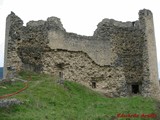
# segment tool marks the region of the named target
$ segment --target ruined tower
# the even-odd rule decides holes
[[[156,48],[155,38],[154,29],[153,16],[151,11],[149,10],[143,9],[145,10],[141,10],[139,13],[140,29],[142,29],[144,33],[144,37],[143,52],[143,78],[144,94],[149,96],[158,97],[159,97],[159,92],[160,92],[159,88],[158,73],[157,57]]]
[[[6,19],[6,25],[5,42],[5,48],[4,53],[5,53],[4,57],[4,61],[3,76],[5,80],[8,76],[9,78],[9,72],[12,68],[13,69],[17,72],[20,71],[22,64],[20,58],[18,56],[18,49],[17,51],[18,46],[21,42],[20,35],[21,30],[23,26],[23,21],[12,12],[11,13]]]
[[[104,19],[98,24],[93,36],[83,36],[66,32],[59,18],[53,17],[48,18],[46,21],[41,20],[28,22],[26,26],[23,26],[23,21],[17,16],[13,12],[7,17],[6,26],[5,54],[4,73],[4,77],[6,78],[9,72],[8,68],[14,68],[16,72],[22,70],[26,70],[55,75],[62,73],[65,79],[78,82],[97,91],[101,92],[111,97],[129,96],[130,95],[139,94],[143,96],[151,97],[159,99],[159,90],[157,62],[153,20],[153,16],[151,11],[145,9],[139,11],[139,20],[131,22],[122,22],[111,19]]]

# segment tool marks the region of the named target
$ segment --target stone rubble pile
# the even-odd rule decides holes
[[[14,98],[10,99],[4,99],[0,100],[0,108],[4,107],[8,107],[12,105],[18,105],[22,104],[22,102]]]

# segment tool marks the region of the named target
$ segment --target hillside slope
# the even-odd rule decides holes
[[[11,98],[16,98],[25,102],[19,106],[18,105],[6,108],[0,108],[0,120],[111,120],[115,118],[119,114],[138,114],[138,115],[155,113],[154,114],[158,115],[158,111],[156,105],[156,101],[152,99],[148,98],[143,98],[139,96],[132,97],[126,98],[128,97],[120,98],[108,98],[93,91],[79,84],[73,82],[65,81],[64,85],[59,85],[57,82],[57,78],[51,76],[40,74],[22,72],[20,77],[24,79],[33,78],[29,83],[29,88],[21,93]],[[141,118],[137,116],[136,120]]]

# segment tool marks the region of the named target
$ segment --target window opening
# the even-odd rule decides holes
[[[92,81],[92,88],[96,88],[96,81]]]
[[[133,94],[137,94],[140,93],[139,89],[139,85],[132,85],[132,92]]]

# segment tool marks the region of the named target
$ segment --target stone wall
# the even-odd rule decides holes
[[[153,16],[151,11],[149,10],[141,10],[139,13],[140,28],[143,30],[144,35],[143,52],[143,85],[145,89],[144,90],[144,96],[151,96],[155,98],[160,99],[160,91],[158,79],[158,70],[157,59],[156,48],[154,32]]]
[[[94,33],[99,35],[97,36],[99,37],[100,36],[103,38],[107,35],[110,41],[111,61],[112,61],[111,64],[113,66],[119,67],[120,66],[124,68],[124,72],[127,82],[129,82],[136,81],[134,82],[142,81],[142,69],[143,65],[142,61],[143,49],[140,48],[143,48],[144,39],[142,30],[140,29],[139,28],[138,21],[134,22],[130,22],[124,23],[113,20],[104,19],[98,26],[99,26],[98,30]],[[104,35],[104,36],[101,34],[102,32]]]
[[[82,52],[62,50],[58,50],[56,51],[52,50],[52,51],[45,52],[43,55],[43,72],[48,74],[57,75],[58,77],[59,72],[63,72],[65,81],[66,80],[70,80],[78,82],[91,88],[92,88],[92,81],[95,80],[96,84],[96,91],[102,92],[108,96],[112,96],[110,97],[117,96],[126,96],[127,94],[127,88],[125,87],[126,83],[124,74],[122,69],[124,69],[122,67],[102,66],[100,66],[93,61],[86,53]],[[61,68],[60,66],[61,64]]]
[[[110,60],[110,56],[111,51],[110,46],[110,41],[104,40],[98,40],[93,37],[89,36],[91,37],[77,35],[73,33],[67,33],[60,31],[49,31],[48,35],[49,43],[50,44],[48,44],[51,49],[63,49],[71,51],[82,51],[88,54],[97,64],[102,65],[109,65],[111,61]]]
[[[8,67],[12,66],[12,69],[15,69],[17,72],[21,70],[22,63],[21,60],[18,55],[18,49],[17,49],[22,41],[20,37],[22,32],[21,30],[23,26],[23,21],[17,16],[12,12],[11,13],[7,18],[6,21],[6,27],[5,44],[5,51],[4,62],[3,77],[6,78],[8,77],[8,74],[6,74],[10,71],[8,71]]]
[[[74,33],[69,33],[64,29],[62,24],[59,18],[53,17],[48,18],[46,21],[41,20],[37,21],[32,21],[28,22],[26,26],[22,26],[22,21],[15,14],[11,13],[7,22],[7,26],[6,32],[11,34],[6,34],[6,53],[5,57],[7,65],[15,66],[17,70],[29,70],[48,74],[59,75],[59,72],[63,72],[64,76],[64,79],[79,82],[91,88],[94,80],[96,87],[94,90],[102,92],[107,95],[112,97],[119,96],[125,96],[133,94],[133,87],[138,87],[137,91],[144,96],[151,96],[155,98],[155,96],[159,96],[159,88],[157,72],[157,63],[154,34],[153,27],[153,22],[152,13],[147,10],[141,10],[139,14],[139,20],[131,22],[124,22],[116,21],[112,19],[104,19],[98,24],[93,36],[84,36],[78,35]],[[11,45],[9,41],[13,41]]]

